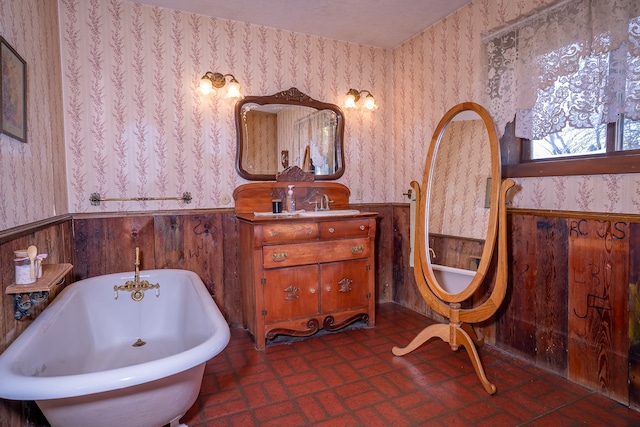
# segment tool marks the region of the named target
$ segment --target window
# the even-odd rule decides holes
[[[515,133],[515,122],[509,123],[500,141],[502,155],[503,177],[558,176],[631,173],[640,173],[640,122],[625,119],[621,114],[619,121],[586,129],[566,128],[560,132],[548,135],[540,140],[529,140],[517,137]]]
[[[507,176],[533,176],[640,172],[640,2],[625,0],[564,0],[489,35],[485,39],[489,68],[489,108],[499,128],[506,129],[502,142],[503,156]],[[515,123],[505,127],[515,114]]]
[[[596,156],[609,153],[640,150],[640,121],[626,119],[624,114],[620,114],[619,118],[616,122],[605,125],[598,124],[590,128],[577,128],[567,125],[563,130],[547,135],[543,138],[532,140],[523,140],[529,146],[523,151],[527,153],[521,160],[526,161],[532,161],[573,156]]]

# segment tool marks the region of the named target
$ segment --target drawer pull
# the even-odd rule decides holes
[[[288,258],[288,253],[286,252],[279,252],[277,253],[273,253],[271,257],[273,262],[282,262],[287,260]]]
[[[359,228],[360,230],[364,231],[365,230],[365,226],[364,225],[360,225]]]
[[[358,246],[353,246],[351,247],[351,251],[353,254],[361,252],[364,252],[364,246],[362,245],[356,245]]]
[[[332,227],[331,227],[328,229],[330,233],[334,233],[335,231],[336,230]]]
[[[307,228],[307,234],[311,235],[313,233],[313,229],[309,228],[308,230]]]

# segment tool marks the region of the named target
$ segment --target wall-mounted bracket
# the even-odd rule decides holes
[[[35,305],[43,303],[48,299],[49,295],[49,291],[44,291],[42,292],[19,293],[13,295],[14,299],[14,317],[16,320],[20,320],[24,317],[30,315],[30,309]]]
[[[5,290],[5,294],[11,295],[14,302],[14,316],[15,320],[20,320],[26,316],[31,316],[30,309],[38,304],[41,304],[47,301],[52,291],[65,283],[66,276],[73,268],[72,264],[63,263],[61,264],[46,264],[42,265],[43,276],[37,279],[35,283],[29,284],[13,284],[8,286]],[[51,295],[52,299],[56,294],[55,292]]]

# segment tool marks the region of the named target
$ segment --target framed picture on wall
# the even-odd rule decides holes
[[[18,53],[8,44],[4,38],[0,37],[0,74],[1,78],[0,87],[0,130],[1,132],[22,142],[27,142],[27,119],[26,90],[26,63]]]

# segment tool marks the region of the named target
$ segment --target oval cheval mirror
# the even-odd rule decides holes
[[[498,136],[490,114],[479,104],[467,102],[454,106],[441,119],[430,142],[421,186],[415,181],[410,184],[417,195],[414,266],[415,280],[423,298],[434,311],[448,319],[449,323],[435,324],[426,327],[405,348],[395,347],[391,350],[395,356],[402,356],[416,349],[436,336],[449,344],[455,352],[461,345],[466,349],[477,375],[486,391],[493,395],[497,389],[486,377],[476,346],[481,344],[471,324],[483,322],[493,316],[506,296],[507,278],[506,213],[505,201],[506,193],[515,183],[511,180],[501,180],[500,154]],[[457,250],[449,250],[439,254],[429,246],[429,240],[435,236],[449,238],[449,240],[471,242],[480,255],[476,257],[463,256],[461,249],[464,245],[454,246]],[[491,267],[495,269],[495,282],[489,291],[481,286]],[[480,303],[474,304],[474,297],[482,296]],[[495,254],[497,265],[491,262]]]

